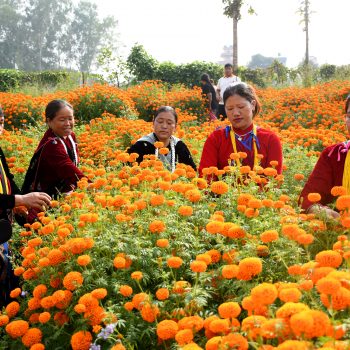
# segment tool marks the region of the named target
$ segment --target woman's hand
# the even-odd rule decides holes
[[[318,205],[320,204],[314,204],[316,205],[312,205],[307,211],[307,213],[312,213],[318,215],[325,215],[328,217],[326,218],[336,219],[340,217],[340,214],[334,210],[326,206]]]
[[[28,208],[33,208],[43,211],[41,210],[46,210],[47,208],[51,206],[51,197],[47,194],[43,192],[34,192],[23,195],[15,195],[15,206],[24,206]]]

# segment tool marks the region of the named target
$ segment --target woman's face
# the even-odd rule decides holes
[[[154,126],[154,132],[160,141],[164,142],[166,143],[170,138],[172,136],[176,129],[176,121],[174,115],[170,112],[160,112],[154,121],[153,128]]]
[[[4,123],[5,119],[3,115],[0,115],[0,135],[3,133],[4,129]]]
[[[243,130],[247,128],[252,124],[253,120],[253,114],[256,105],[256,101],[254,100],[251,102],[244,98],[239,95],[233,95],[226,100],[225,107],[226,112],[228,119],[232,125],[232,127],[236,129]]]
[[[56,114],[54,118],[50,120],[47,121],[48,125],[57,136],[65,138],[66,137],[71,134],[74,126],[74,119],[73,110],[66,106],[65,107],[59,110]]]

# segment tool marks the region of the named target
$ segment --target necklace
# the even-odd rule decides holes
[[[171,137],[170,140],[169,145],[170,143],[170,170],[172,174],[175,170],[176,165],[175,158],[175,143],[173,139],[173,137]],[[155,154],[156,158],[160,159],[164,164],[165,160],[167,162],[169,162],[166,156],[162,155],[159,155],[159,150],[157,147],[155,150]]]
[[[257,128],[255,124],[253,126],[253,139],[254,159],[254,168],[259,165],[259,161],[258,154],[256,138],[257,132]],[[230,131],[230,135],[234,153],[238,153],[237,150],[236,140],[236,136],[231,127]],[[241,137],[237,137],[239,141],[241,141],[243,136],[245,136],[250,133],[250,132],[244,135],[241,135]],[[238,160],[237,158],[236,163],[240,168],[241,164],[241,163],[239,159]]]

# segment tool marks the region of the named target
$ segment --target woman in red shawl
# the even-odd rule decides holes
[[[308,213],[318,213],[323,212],[329,217],[337,218],[340,214],[326,205],[330,203],[335,199],[331,192],[332,188],[336,186],[342,186],[346,189],[348,194],[350,194],[350,140],[330,146],[324,149],[319,158],[300,196],[301,207]],[[350,94],[345,101],[345,121],[348,132],[350,133]],[[308,198],[308,193],[318,193],[322,196],[320,202],[316,204],[312,203]]]
[[[258,165],[264,168],[271,167],[271,161],[277,162],[276,170],[279,175],[282,171],[282,149],[280,141],[276,134],[271,131],[260,127],[254,124],[253,120],[260,110],[260,103],[253,88],[245,83],[234,83],[225,90],[223,98],[227,117],[231,125],[214,131],[205,142],[199,167],[199,174],[203,177],[203,169],[211,167],[216,167],[220,170],[233,163],[229,156],[233,153],[245,152],[248,156],[240,162],[242,166],[248,165],[252,169]],[[258,155],[263,155],[260,164]]]
[[[77,181],[85,176],[78,168],[78,164],[79,158],[75,135],[73,134],[74,120],[73,107],[64,100],[53,100],[47,106],[45,110],[45,114],[48,127],[35,152],[28,169],[22,189],[23,193],[35,191],[42,191],[54,198],[61,194],[70,192],[76,188]]]

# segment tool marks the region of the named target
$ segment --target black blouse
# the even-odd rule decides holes
[[[13,179],[14,177],[10,172],[9,168],[7,164],[5,156],[0,146],[0,158],[5,172],[8,179],[10,183],[11,189],[11,194],[0,194],[0,210],[12,209],[15,205],[15,194],[20,194],[20,191]],[[0,213],[1,218],[3,215],[3,213]]]
[[[186,145],[183,141],[179,140],[175,146],[175,154],[176,160],[175,158],[176,163],[182,163],[191,166],[196,172],[197,170],[196,164],[194,162],[190,152]],[[137,153],[139,156],[136,161],[139,163],[143,160],[144,156],[147,155],[155,154],[155,150],[156,150],[155,146],[151,143],[147,141],[139,140],[126,151],[130,154],[133,153]],[[170,151],[170,144],[168,147]]]

